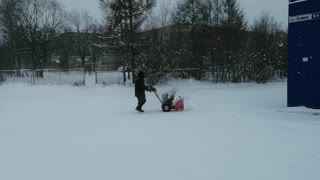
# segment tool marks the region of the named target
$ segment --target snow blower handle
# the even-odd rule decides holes
[[[154,91],[155,94],[161,103],[163,103],[159,96],[158,95],[156,91]]]

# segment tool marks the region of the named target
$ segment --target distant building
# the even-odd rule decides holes
[[[84,63],[96,63],[96,69],[106,71],[115,71],[121,65],[122,65],[120,57],[113,53],[105,53],[103,48],[93,45],[90,41],[97,38],[97,34],[90,34],[82,33],[83,37],[78,38],[78,34],[72,32],[68,32],[60,35],[56,40],[56,46],[59,47],[54,53],[50,60],[47,64],[47,68],[64,68],[69,69],[82,68],[83,63],[81,58],[75,51],[76,48],[75,45],[78,39],[82,40],[91,39],[86,41],[83,43],[88,43],[87,50],[88,51],[84,52],[86,55],[84,59]]]
[[[102,56],[99,57],[97,61],[97,69],[99,70],[103,70],[112,71],[117,70],[118,67],[121,66],[121,59],[120,57],[115,55],[116,54],[111,54],[103,53]]]

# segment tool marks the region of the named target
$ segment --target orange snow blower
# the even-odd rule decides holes
[[[184,109],[184,100],[180,95],[175,101],[175,96],[178,89],[174,89],[170,91],[163,94],[161,99],[155,91],[155,94],[159,100],[162,104],[162,110],[165,112],[170,112],[171,110],[176,111],[183,111]]]

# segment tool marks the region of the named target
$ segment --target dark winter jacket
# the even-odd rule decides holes
[[[143,72],[139,72],[138,75],[138,77],[135,82],[135,95],[136,97],[145,96],[145,91],[150,89],[149,88],[148,86],[145,86],[144,78],[144,74]]]

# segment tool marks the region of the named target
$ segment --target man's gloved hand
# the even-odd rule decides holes
[[[154,92],[157,92],[157,89],[154,87],[153,86],[151,90]]]
[[[157,92],[156,88],[152,87],[154,86],[149,86],[150,93],[151,92]]]

